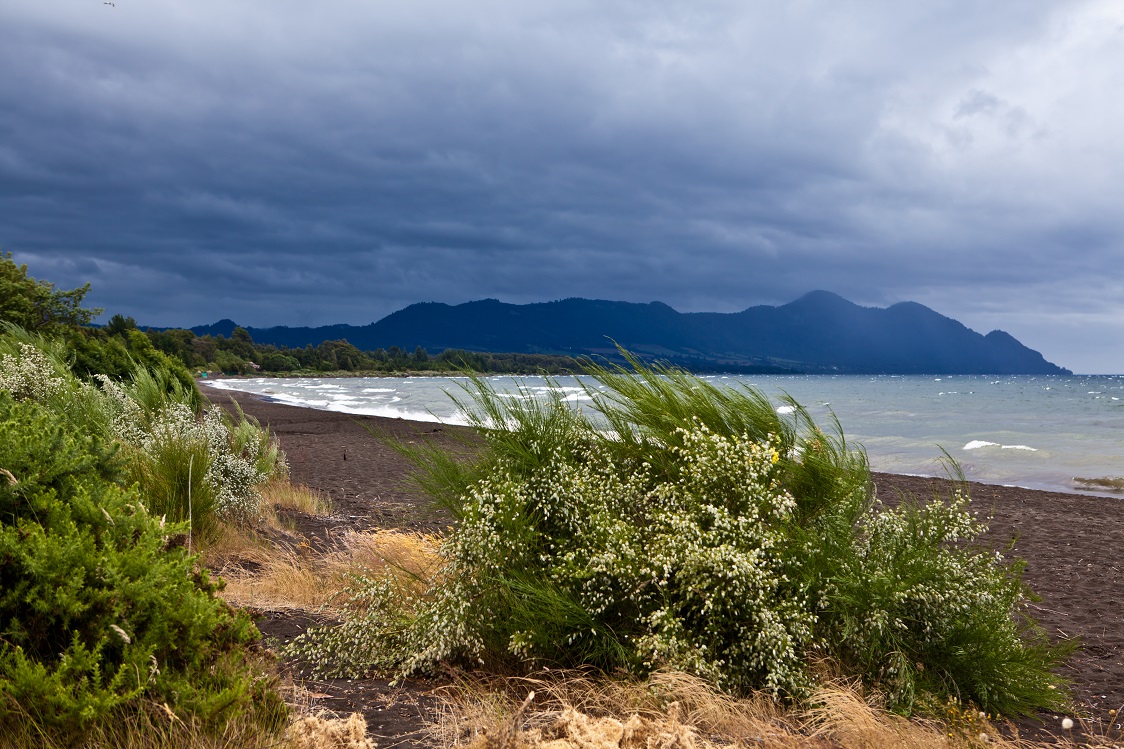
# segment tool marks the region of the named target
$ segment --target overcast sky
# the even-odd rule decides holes
[[[39,276],[69,287],[91,280],[90,302],[149,324],[190,326],[229,317],[247,325],[367,323],[416,301],[460,302],[489,297],[520,304],[576,296],[669,304],[682,311],[729,311],[790,301],[813,289],[828,289],[866,306],[916,300],[983,333],[1002,328],[1056,363],[1079,372],[1124,372],[1124,3],[1021,0],[911,2],[476,0],[115,0],[0,0],[0,247]]]

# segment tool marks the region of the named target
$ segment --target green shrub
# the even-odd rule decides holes
[[[149,511],[178,523],[190,520],[194,532],[207,532],[217,518],[240,521],[259,512],[261,484],[287,470],[283,453],[268,431],[238,409],[233,418],[220,408],[213,408],[200,418],[201,398],[193,383],[185,386],[173,371],[136,365],[128,381],[120,382],[106,375],[96,375],[97,387],[75,377],[68,368],[66,342],[48,339],[8,326],[6,335],[0,335],[0,392],[41,403],[63,415],[74,430],[119,442],[128,484],[137,484]]]
[[[121,471],[113,446],[95,435],[74,433],[63,416],[33,401],[16,402],[6,393],[0,393],[0,506],[0,737],[30,730],[62,742],[149,705],[167,704],[183,720],[217,732],[231,719],[249,710],[271,725],[282,718],[284,709],[250,649],[258,635],[250,620],[213,596],[216,586],[181,548],[165,549],[170,535],[182,530],[149,514],[136,490],[126,490],[113,481]]]
[[[292,356],[278,352],[274,352],[265,357],[262,363],[263,370],[270,372],[287,372],[300,369],[300,362]]]
[[[580,665],[639,672],[667,666],[703,676],[734,692],[765,688],[780,697],[797,699],[810,693],[817,660],[828,658],[886,692],[893,707],[908,712],[923,693],[969,699],[988,710],[1017,714],[1059,704],[1065,692],[1051,672],[1066,650],[1052,647],[1025,616],[1021,566],[972,545],[984,527],[970,516],[965,497],[888,509],[873,501],[866,455],[847,446],[840,430],[827,435],[789,398],[784,416],[764,395],[750,388],[723,388],[672,369],[646,369],[633,362],[635,371],[594,369],[593,413],[574,411],[558,399],[543,401],[526,390],[517,398],[497,395],[483,381],[473,381],[464,409],[484,436],[486,449],[480,462],[468,465],[440,452],[413,449],[412,456],[427,469],[423,484],[454,511],[459,521],[443,548],[445,566],[419,597],[389,577],[357,581],[351,621],[341,629],[312,631],[291,648],[322,672],[354,676],[373,669],[425,670],[443,661]]]

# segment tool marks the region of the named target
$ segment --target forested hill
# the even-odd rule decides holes
[[[983,335],[918,303],[905,302],[886,308],[861,307],[829,292],[815,291],[783,306],[756,306],[737,313],[680,313],[662,303],[639,304],[575,298],[546,303],[515,305],[489,299],[452,306],[438,303],[417,303],[366,326],[337,325],[307,328],[248,328],[255,342],[295,348],[343,338],[363,351],[393,346],[420,346],[435,354],[445,349],[597,356],[616,354],[614,342],[646,358],[658,358],[691,368],[712,370],[727,367],[740,371],[825,373],[1068,374],[1002,330]],[[198,335],[231,335],[236,323],[227,320],[191,329]]]

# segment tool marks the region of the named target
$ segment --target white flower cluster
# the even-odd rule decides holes
[[[114,438],[126,444],[137,446],[142,445],[148,437],[145,427],[145,413],[136,400],[131,397],[121,385],[106,375],[101,374],[94,376],[101,388],[102,397],[101,401],[109,415],[109,429]]]
[[[860,524],[848,570],[837,579],[849,581],[847,590],[830,583],[826,596],[851,603],[852,607],[838,636],[848,650],[867,659],[881,657],[881,662],[867,662],[868,667],[876,672],[892,703],[909,704],[916,698],[917,655],[945,649],[980,622],[992,621],[988,634],[1013,651],[1019,648],[1018,628],[1012,625],[1012,616],[1024,595],[1020,582],[1008,572],[1003,556],[996,551],[974,550],[970,545],[987,527],[970,513],[968,497],[958,491],[948,502],[934,501],[921,505],[908,502],[896,508],[869,514]]]
[[[111,414],[110,427],[114,438],[153,457],[173,445],[196,445],[204,447],[207,467],[205,477],[215,496],[215,510],[218,515],[235,519],[244,518],[257,512],[261,499],[258,486],[268,477],[258,469],[252,457],[235,452],[231,431],[220,408],[212,408],[200,421],[188,406],[182,403],[172,402],[150,414],[143,409],[124,387],[105,376],[98,376],[99,381]]]
[[[231,432],[226,423],[221,409],[216,407],[207,412],[199,427],[209,447],[211,459],[206,478],[216,491],[216,510],[219,515],[236,518],[245,518],[257,513],[261,500],[261,495],[257,487],[268,477],[262,473],[248,456],[234,453]]]
[[[6,354],[0,355],[0,391],[8,391],[15,400],[29,400],[44,402],[64,389],[65,381],[55,373],[54,367],[46,355],[38,347],[25,343],[19,343],[19,355]]]
[[[794,499],[779,487],[775,466],[779,457],[776,445],[717,435],[700,424],[681,432],[680,475],[673,481],[657,479],[648,465],[624,462],[604,439],[561,450],[539,470],[521,476],[514,462],[501,461],[466,496],[463,519],[442,551],[447,564],[423,601],[417,602],[417,615],[401,640],[399,665],[406,671],[424,669],[446,659],[478,660],[504,613],[504,585],[525,572],[578,603],[588,624],[567,627],[547,616],[511,633],[506,647],[522,658],[549,657],[553,648],[591,648],[610,631],[627,640],[645,668],[669,666],[712,678],[727,688],[767,687],[778,693],[801,693],[808,684],[801,660],[814,621],[801,591],[787,581],[774,547],[785,542],[783,527],[794,510]],[[323,669],[334,661],[351,662],[344,674],[364,672],[352,655],[373,651],[364,632],[388,630],[381,607],[360,615],[361,624],[347,629],[357,641],[348,645],[342,631],[306,641],[300,653]]]
[[[394,669],[409,655],[414,644],[409,638],[411,631],[407,609],[402,603],[408,595],[400,587],[391,573],[369,577],[355,576],[344,593],[347,597],[342,607],[351,613],[341,625],[329,627],[312,627],[283,648],[287,655],[299,658],[311,664],[313,677],[361,679],[375,668]]]

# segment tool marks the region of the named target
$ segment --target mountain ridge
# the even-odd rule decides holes
[[[426,301],[410,305],[366,326],[340,324],[315,327],[246,328],[256,342],[296,348],[342,338],[364,351],[393,346],[422,347],[433,353],[446,349],[617,357],[616,344],[646,359],[658,358],[688,368],[715,370],[726,366],[739,371],[872,374],[1069,374],[1000,329],[983,335],[917,302],[901,302],[886,308],[863,307],[829,291],[817,290],[779,306],[759,305],[734,313],[699,312],[682,314],[663,302],[636,303],[573,297],[560,300],[517,305],[486,298],[455,305]],[[198,335],[231,335],[235,321],[227,319],[190,329]]]

